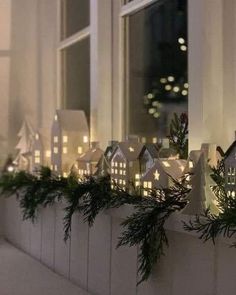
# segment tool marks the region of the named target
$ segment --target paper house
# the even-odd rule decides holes
[[[76,168],[78,176],[81,177],[85,176],[86,175],[93,175],[97,173],[97,167],[98,163],[103,155],[104,151],[99,148],[99,146],[98,142],[92,142],[91,145],[91,147],[84,153],[77,158]]]
[[[32,166],[32,172],[38,170],[41,166],[45,166],[50,167],[51,163],[51,153],[50,140],[49,136],[48,131],[44,130],[40,130],[35,134],[34,139],[32,145],[31,152],[32,150],[32,160],[31,158]]]
[[[220,160],[221,161],[223,157],[223,151],[220,147],[215,144],[205,143],[204,142],[201,146],[201,151],[203,151],[207,160],[209,165],[212,167],[216,167]]]
[[[140,163],[140,156],[145,146],[141,143],[133,141],[127,141],[125,142],[120,142],[117,146],[115,150],[110,159],[111,163],[111,180],[124,189],[127,188],[130,183],[131,182],[138,186],[140,185],[141,170]]]
[[[62,176],[67,177],[70,172],[71,168],[78,156],[83,154],[89,147],[89,130],[86,118],[84,111],[78,110],[57,110],[53,121],[51,133],[51,166],[52,170]]]
[[[97,165],[97,169],[96,174],[101,176],[110,175],[111,171],[111,167],[110,165],[111,161],[111,157],[115,150],[118,144],[118,141],[110,141],[104,153],[101,157]]]
[[[191,180],[194,169],[199,160],[200,157],[202,153],[202,151],[198,150],[194,150],[190,152],[187,161],[184,171],[184,175],[186,176],[186,183],[185,183],[188,188],[191,188]]]
[[[187,197],[189,202],[186,206],[182,211],[183,214],[192,215],[199,214],[203,214],[206,209],[209,208],[210,212],[217,215],[219,213],[219,209],[217,207],[217,202],[216,197],[211,188],[212,186],[216,185],[216,184],[211,177],[211,169],[208,163],[208,160],[204,152],[202,151],[199,158],[197,162],[193,168],[193,174],[191,178],[191,185],[192,189]]]
[[[236,139],[230,146],[227,151],[226,151],[224,160],[225,170],[225,189],[227,193],[228,196],[236,197]]]
[[[155,162],[152,166],[141,178],[141,185],[143,188],[143,195],[146,196],[148,195],[148,190],[153,189],[157,189],[166,188],[170,187],[173,183],[173,179],[178,180],[183,176],[183,174],[187,161],[185,160],[158,159]]]

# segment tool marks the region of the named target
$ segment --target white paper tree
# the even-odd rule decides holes
[[[212,186],[217,185],[210,176],[211,172],[210,168],[207,162],[204,154],[202,153],[200,157],[193,170],[193,174],[191,180],[192,187],[191,191],[188,196],[189,202],[182,212],[184,214],[190,215],[201,214],[209,207],[211,213],[218,214],[219,210],[216,205],[216,197],[211,188]]]
[[[18,153],[14,161],[18,165],[19,169],[23,169],[24,170],[29,169],[29,158],[28,158],[30,154],[33,140],[34,134],[33,128],[32,127],[27,120],[24,120],[19,132],[18,133],[19,140],[15,148],[17,151],[18,149]]]

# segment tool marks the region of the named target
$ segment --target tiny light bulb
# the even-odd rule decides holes
[[[176,79],[172,76],[169,76],[168,79],[169,82],[172,82]]]
[[[178,39],[179,44],[184,44],[185,43],[185,39],[181,37],[179,38]]]
[[[153,99],[154,95],[151,93],[150,92],[147,96],[148,99]]]
[[[174,92],[176,93],[180,91],[180,88],[177,86],[176,85],[173,89]]]
[[[187,90],[189,86],[189,84],[188,83],[184,83],[184,86]]]
[[[8,166],[7,171],[9,172],[13,172],[14,171],[14,167],[12,166]]]
[[[172,88],[172,86],[168,84],[168,85],[165,86],[165,90],[170,91]]]
[[[167,79],[166,78],[162,78],[161,77],[160,82],[163,84],[167,83]]]
[[[187,46],[185,45],[181,45],[180,48],[182,51],[187,51]]]
[[[183,90],[182,93],[183,97],[184,96],[188,95],[188,91],[187,90]]]

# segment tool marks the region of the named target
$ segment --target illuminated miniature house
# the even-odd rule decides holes
[[[192,169],[191,186],[191,190],[187,197],[189,202],[186,206],[182,211],[182,213],[188,215],[203,214],[208,207],[210,212],[217,215],[219,213],[219,209],[217,207],[217,202],[216,197],[212,190],[212,186],[216,185],[211,176],[212,171],[209,165],[208,160],[204,152],[205,151],[201,151],[199,157],[197,161],[194,165]]]
[[[125,189],[129,184],[131,182],[138,186],[140,185],[141,170],[140,159],[141,152],[143,151],[144,147],[142,143],[131,141],[124,142],[120,142],[111,157],[111,180],[121,187]]]
[[[99,143],[97,142],[92,142],[90,148],[77,158],[77,162],[76,167],[77,173],[79,177],[82,177],[86,175],[92,175],[96,174],[98,168],[97,167],[98,163],[103,155],[104,151],[99,148]]]
[[[47,136],[45,135],[49,132],[45,131],[40,131],[36,132],[32,145],[31,152],[32,150],[32,160],[31,158],[32,165],[31,170],[34,171],[38,170],[41,166],[45,166],[50,167],[51,163],[51,152],[49,135]]]
[[[143,188],[143,195],[146,196],[148,195],[148,190],[151,189],[157,189],[166,188],[170,187],[173,183],[173,179],[175,180],[179,180],[183,176],[183,172],[185,168],[187,160],[162,159],[157,159],[150,169],[147,170],[145,174],[141,177],[141,185]]]
[[[106,175],[110,175],[111,171],[111,157],[115,150],[118,144],[118,141],[110,141],[104,153],[101,157],[97,165],[97,168],[96,175],[104,176]]]
[[[57,110],[53,121],[51,133],[51,166],[52,170],[62,176],[67,177],[70,172],[72,166],[75,161],[78,157],[78,155],[82,155],[89,147],[89,130],[86,118],[84,111],[78,110]]]
[[[226,151],[224,160],[225,170],[225,189],[227,193],[228,196],[236,197],[236,139],[230,146],[227,151]]]
[[[194,171],[194,169],[199,160],[200,157],[202,153],[202,151],[198,150],[194,150],[189,153],[189,157],[188,157],[186,165],[184,170],[184,174],[186,178],[186,186],[189,188],[191,188],[191,178]]]

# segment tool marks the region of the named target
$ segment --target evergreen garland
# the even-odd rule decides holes
[[[202,214],[198,216],[188,222],[183,223],[185,230],[198,233],[200,238],[205,242],[211,240],[215,244],[215,239],[221,235],[230,238],[236,234],[236,200],[233,196],[228,196],[225,190],[225,174],[224,159],[219,162],[217,167],[212,169],[212,174],[211,176],[216,183],[216,186],[212,187],[212,189],[216,195],[217,199],[217,205],[220,211],[219,215],[215,215],[211,213],[209,209],[208,209]],[[232,246],[236,247],[236,243],[232,243]]]
[[[33,174],[23,171],[3,174],[0,180],[0,186],[4,195],[8,196],[16,194],[23,212],[23,219],[29,219],[34,223],[39,208],[49,206],[64,198],[67,204],[64,219],[65,241],[70,237],[72,217],[77,212],[83,216],[85,222],[92,226],[97,215],[102,211],[111,208],[117,208],[125,204],[134,204],[134,213],[123,221],[122,224],[124,231],[119,240],[118,247],[125,245],[131,246],[135,245],[141,247],[138,258],[139,262],[139,267],[138,271],[141,278],[139,283],[148,279],[155,264],[164,252],[164,246],[169,244],[164,228],[165,222],[170,215],[174,212],[182,209],[186,204],[186,196],[189,191],[180,183],[174,180],[172,188],[166,189],[161,189],[149,190],[149,196],[144,198],[141,194],[142,188],[135,189],[131,186],[126,190],[122,189],[114,183],[111,189],[111,182],[109,176],[102,177],[94,176],[90,176],[78,180],[77,176],[72,173],[68,178],[59,177],[53,174],[49,168],[42,167],[37,173]]]
[[[140,247],[138,258],[139,264],[138,272],[140,276],[139,284],[148,279],[154,266],[164,253],[164,247],[169,245],[164,226],[166,221],[173,212],[178,211],[184,208],[186,204],[186,196],[189,192],[189,189],[185,188],[181,183],[173,180],[174,184],[170,189],[162,189],[150,190],[150,196],[141,198],[139,203],[135,204],[135,212],[124,220],[121,224],[125,229],[119,240],[118,247],[125,245],[132,246],[136,245]]]

